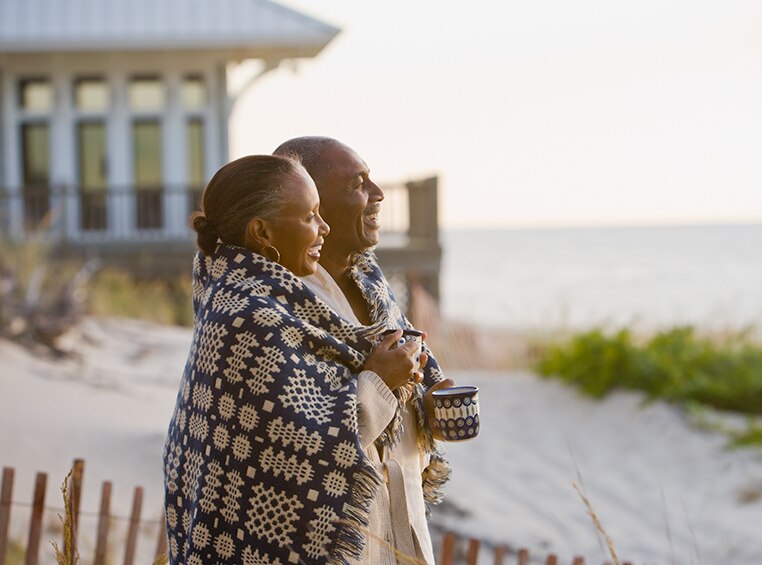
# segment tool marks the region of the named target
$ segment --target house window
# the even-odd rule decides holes
[[[181,89],[181,97],[183,108],[187,111],[202,111],[206,105],[207,101],[206,85],[202,77],[196,76],[188,76],[183,79]]]
[[[23,187],[22,192],[25,229],[36,229],[48,217],[51,205],[49,188],[50,172],[50,127],[48,118],[54,107],[54,91],[51,82],[46,78],[25,78],[18,82],[18,105],[22,117],[20,125],[21,158]]]
[[[42,78],[22,79],[19,84],[19,106],[24,112],[31,113],[48,113],[52,110],[54,103],[53,89],[49,80]]]
[[[74,86],[74,95],[75,107],[82,112],[89,112],[106,113],[109,107],[109,91],[108,86],[102,78],[96,77],[90,77],[77,79]]]
[[[35,229],[45,219],[50,210],[49,182],[50,176],[50,130],[48,122],[29,122],[21,124],[21,134],[23,182],[24,220],[26,229]]]
[[[134,121],[132,129],[134,167],[133,172],[136,190],[137,206],[137,228],[142,229],[157,229],[163,226],[162,183],[162,134],[160,121],[156,119],[142,119]]]
[[[205,174],[204,169],[205,165],[204,150],[204,124],[202,119],[198,118],[192,118],[188,120],[187,129],[189,172],[188,170],[189,188],[189,194],[188,213],[200,208],[200,198],[205,182]]]
[[[134,112],[160,112],[164,110],[166,99],[166,91],[163,83],[156,77],[135,77],[130,80],[128,88],[128,97],[130,109]]]
[[[205,136],[204,117],[203,113],[207,104],[207,93],[206,84],[202,76],[196,75],[188,75],[183,78],[181,89],[181,97],[182,105],[187,117],[187,128],[186,133],[188,157],[188,169],[187,173],[188,183],[188,214],[200,207],[201,196],[206,179],[205,170]]]
[[[80,222],[82,230],[104,230],[107,226],[107,194],[106,190],[107,182],[106,159],[106,130],[105,123],[101,120],[79,122],[77,133],[77,145],[79,160],[80,207]]]

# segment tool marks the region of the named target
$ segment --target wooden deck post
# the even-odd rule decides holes
[[[47,479],[47,473],[37,472],[33,497],[33,503],[28,540],[26,551],[25,565],[37,565],[42,527],[42,523]]]
[[[133,565],[136,551],[136,547],[142,504],[143,491],[142,487],[136,487],[134,491],[132,510],[129,525],[125,552],[124,565]]]
[[[438,212],[438,177],[432,177],[422,180],[405,183],[408,193],[408,212],[409,216],[408,235],[410,242],[435,254],[437,263],[441,252],[439,241]],[[438,301],[440,297],[439,280],[438,272],[417,272],[419,281],[425,290]]]
[[[108,534],[110,524],[110,504],[112,485],[108,480],[102,483],[100,507],[97,528],[97,535],[94,562],[94,565],[106,565]]]
[[[456,539],[455,535],[451,532],[446,532],[443,538],[440,561],[440,565],[453,565]]]
[[[4,565],[6,558],[11,506],[14,475],[14,469],[9,467],[4,467],[2,477],[2,486],[0,490],[0,565]]]

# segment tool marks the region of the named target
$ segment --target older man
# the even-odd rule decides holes
[[[358,378],[359,429],[365,451],[385,480],[385,484],[376,495],[369,516],[369,534],[361,562],[382,565],[396,564],[400,553],[435,564],[426,517],[425,501],[438,502],[441,487],[448,478],[449,468],[435,450],[429,412],[431,390],[455,384],[450,379],[443,379],[436,360],[429,354],[422,356],[422,386],[420,374],[405,386],[396,387],[371,371],[363,371]],[[323,137],[300,137],[285,142],[275,150],[275,154],[298,156],[316,184],[321,200],[320,213],[331,229],[323,245],[317,273],[304,279],[316,294],[345,319],[362,324],[384,321],[390,328],[412,327],[400,311],[371,250],[379,241],[379,212],[384,193],[371,179],[368,166],[353,149],[334,139]]]

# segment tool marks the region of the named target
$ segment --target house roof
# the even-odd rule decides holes
[[[269,0],[0,0],[0,53],[184,50],[222,50],[256,54],[268,50],[276,50],[286,57],[311,57],[320,52],[338,33],[340,29]]]

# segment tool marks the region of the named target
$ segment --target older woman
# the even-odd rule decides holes
[[[299,163],[286,157],[248,156],[226,165],[212,178],[203,195],[202,211],[191,217],[200,250],[194,263],[194,334],[165,448],[165,505],[171,564],[344,563],[361,555],[371,501],[382,479],[363,451],[358,431],[356,392],[358,373],[371,370],[397,387],[415,377],[411,356],[414,343],[396,348],[401,331],[381,338],[384,326],[353,326],[331,310],[296,278],[315,272],[324,235],[330,230],[319,214],[319,198],[313,181]]]

